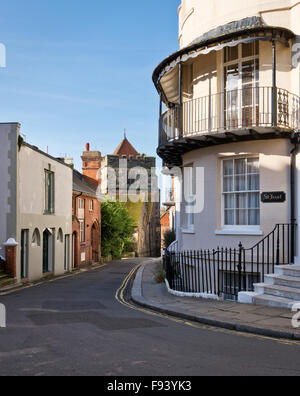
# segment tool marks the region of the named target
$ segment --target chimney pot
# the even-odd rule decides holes
[[[88,142],[86,145],[86,152],[89,152],[90,150],[90,145]]]

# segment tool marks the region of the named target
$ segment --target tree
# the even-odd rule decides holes
[[[169,230],[165,232],[164,237],[164,242],[165,248],[168,248],[174,241],[175,243],[176,238],[176,234],[175,231],[171,230]]]
[[[126,249],[131,245],[135,227],[134,221],[131,217],[125,205],[119,202],[106,201],[102,205],[102,251],[104,257],[121,258]]]

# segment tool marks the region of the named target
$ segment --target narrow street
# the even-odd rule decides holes
[[[249,335],[242,335],[223,330],[189,325],[143,311],[120,303],[116,297],[117,292],[132,269],[144,260],[138,259],[112,263],[99,269],[20,291],[0,298],[0,302],[7,306],[7,329],[0,329],[0,375],[31,375],[35,376],[52,375],[149,376],[251,375],[300,375],[300,343],[271,340]]]

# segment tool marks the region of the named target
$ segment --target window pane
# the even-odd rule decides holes
[[[229,176],[229,177],[228,176],[224,177],[224,179],[223,188],[224,192],[232,192],[234,190],[233,187],[233,177]]]
[[[234,175],[233,174],[233,160],[227,160],[223,161],[224,176]]]
[[[225,225],[234,225],[234,210],[225,210]]]
[[[247,62],[243,62],[242,65],[242,84],[245,85],[250,84],[252,85],[254,81],[255,63],[255,61],[251,61]]]
[[[235,161],[235,173],[239,175],[245,175],[246,173],[246,159],[240,159]]]
[[[246,43],[242,44],[242,54],[243,58],[248,57],[250,57],[255,56],[259,54],[259,43],[260,42],[257,41],[247,44]]]
[[[248,191],[258,191],[260,190],[260,186],[259,175],[249,175],[248,178]]]
[[[260,225],[260,213],[259,209],[250,209],[249,212],[249,225],[254,225],[252,226],[259,225]]]
[[[259,209],[260,207],[260,194],[258,193],[249,193],[248,196],[248,207],[252,209]]]
[[[224,199],[225,203],[224,203],[225,205],[225,209],[234,209],[234,194],[226,194],[225,197],[225,201]]]
[[[235,179],[235,191],[245,191],[246,189],[246,176],[236,176]]]
[[[225,62],[229,62],[238,59],[238,44],[237,46],[231,47],[227,47],[225,50]]]
[[[225,68],[225,87],[226,91],[228,91],[237,90],[239,86],[239,68],[238,64],[230,66],[229,66]]]
[[[236,225],[248,225],[247,216],[248,211],[245,209],[241,209],[243,210],[236,210],[236,221],[237,221]]]
[[[236,208],[239,209],[247,209],[248,205],[247,202],[247,194],[236,194]]]
[[[255,158],[249,158],[247,161],[247,172],[252,174],[254,173],[258,174],[259,172],[259,160]]]

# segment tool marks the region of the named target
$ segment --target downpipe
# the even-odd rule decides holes
[[[298,153],[299,149],[299,145],[300,131],[295,131],[291,139],[291,142],[294,146],[290,154],[291,155],[290,178],[291,203],[291,230],[292,234],[291,243],[291,264],[295,264],[296,246],[296,205],[296,186],[295,182],[296,166],[296,157]]]

